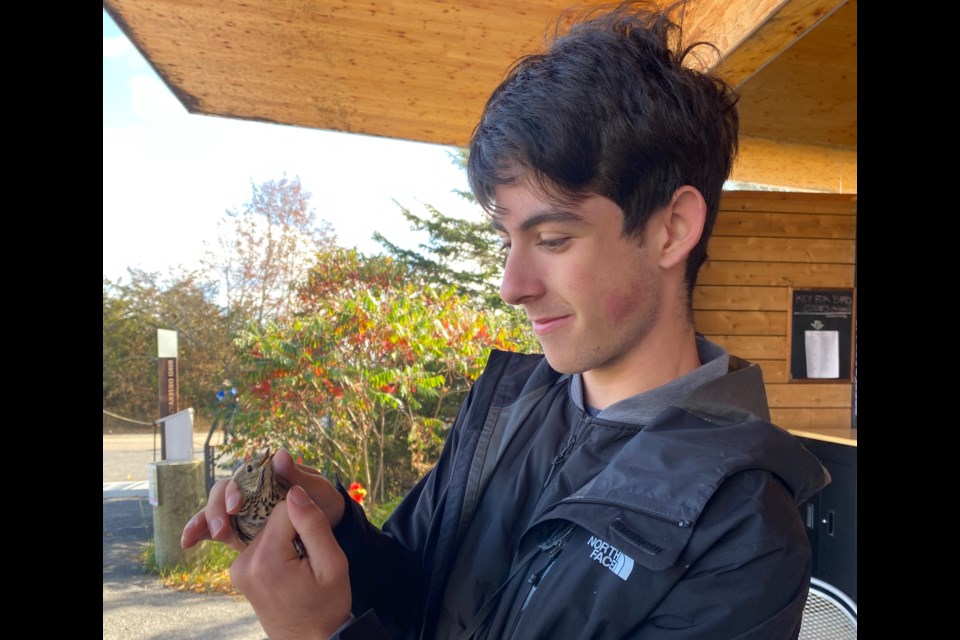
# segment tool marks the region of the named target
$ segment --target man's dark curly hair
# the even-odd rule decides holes
[[[519,59],[489,99],[469,145],[467,168],[470,187],[484,210],[495,216],[494,188],[529,177],[548,197],[569,205],[593,193],[608,197],[624,210],[624,235],[640,235],[653,211],[666,205],[679,187],[689,184],[700,191],[708,208],[703,236],[688,257],[685,274],[690,297],[717,214],[722,187],[729,174],[738,148],[737,94],[713,72],[683,65],[687,62],[700,62],[690,53],[701,45],[717,51],[707,43],[682,44],[682,30],[672,16],[684,10],[686,1],[662,9],[651,2],[625,2],[610,9],[592,10],[579,16],[565,31],[560,22],[546,51]]]

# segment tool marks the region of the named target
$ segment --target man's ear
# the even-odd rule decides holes
[[[703,232],[706,216],[706,203],[698,189],[688,185],[683,185],[674,193],[664,213],[663,228],[665,232],[659,263],[661,268],[668,269],[684,262],[686,258],[699,241]]]

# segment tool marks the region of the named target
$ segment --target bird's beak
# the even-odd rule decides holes
[[[267,464],[271,457],[270,448],[268,447],[265,451],[263,456],[258,464],[258,468],[262,468]]]

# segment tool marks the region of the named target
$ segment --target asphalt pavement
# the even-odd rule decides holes
[[[248,602],[244,598],[225,595],[181,592],[164,587],[156,576],[144,573],[141,558],[148,542],[153,539],[153,508],[148,501],[146,484],[150,462],[155,459],[152,434],[125,434],[121,435],[104,435],[103,458],[103,640],[209,639],[214,640],[263,640],[265,635]],[[202,459],[202,446],[206,434],[197,434],[194,440],[195,455]]]

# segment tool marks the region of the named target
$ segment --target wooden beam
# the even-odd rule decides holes
[[[768,138],[744,136],[740,138],[740,151],[730,177],[732,181],[754,185],[762,185],[793,190],[857,194],[857,150],[851,149],[785,142]]]
[[[709,261],[702,267],[698,277],[698,284],[721,286],[751,286],[816,287],[825,282],[835,283],[837,288],[853,287],[855,265],[780,263],[732,262],[715,262]]]
[[[741,85],[834,11],[845,4],[848,0],[704,0],[690,7],[684,19],[685,38],[690,42],[701,40],[714,43],[720,50],[719,72],[736,88]]]

